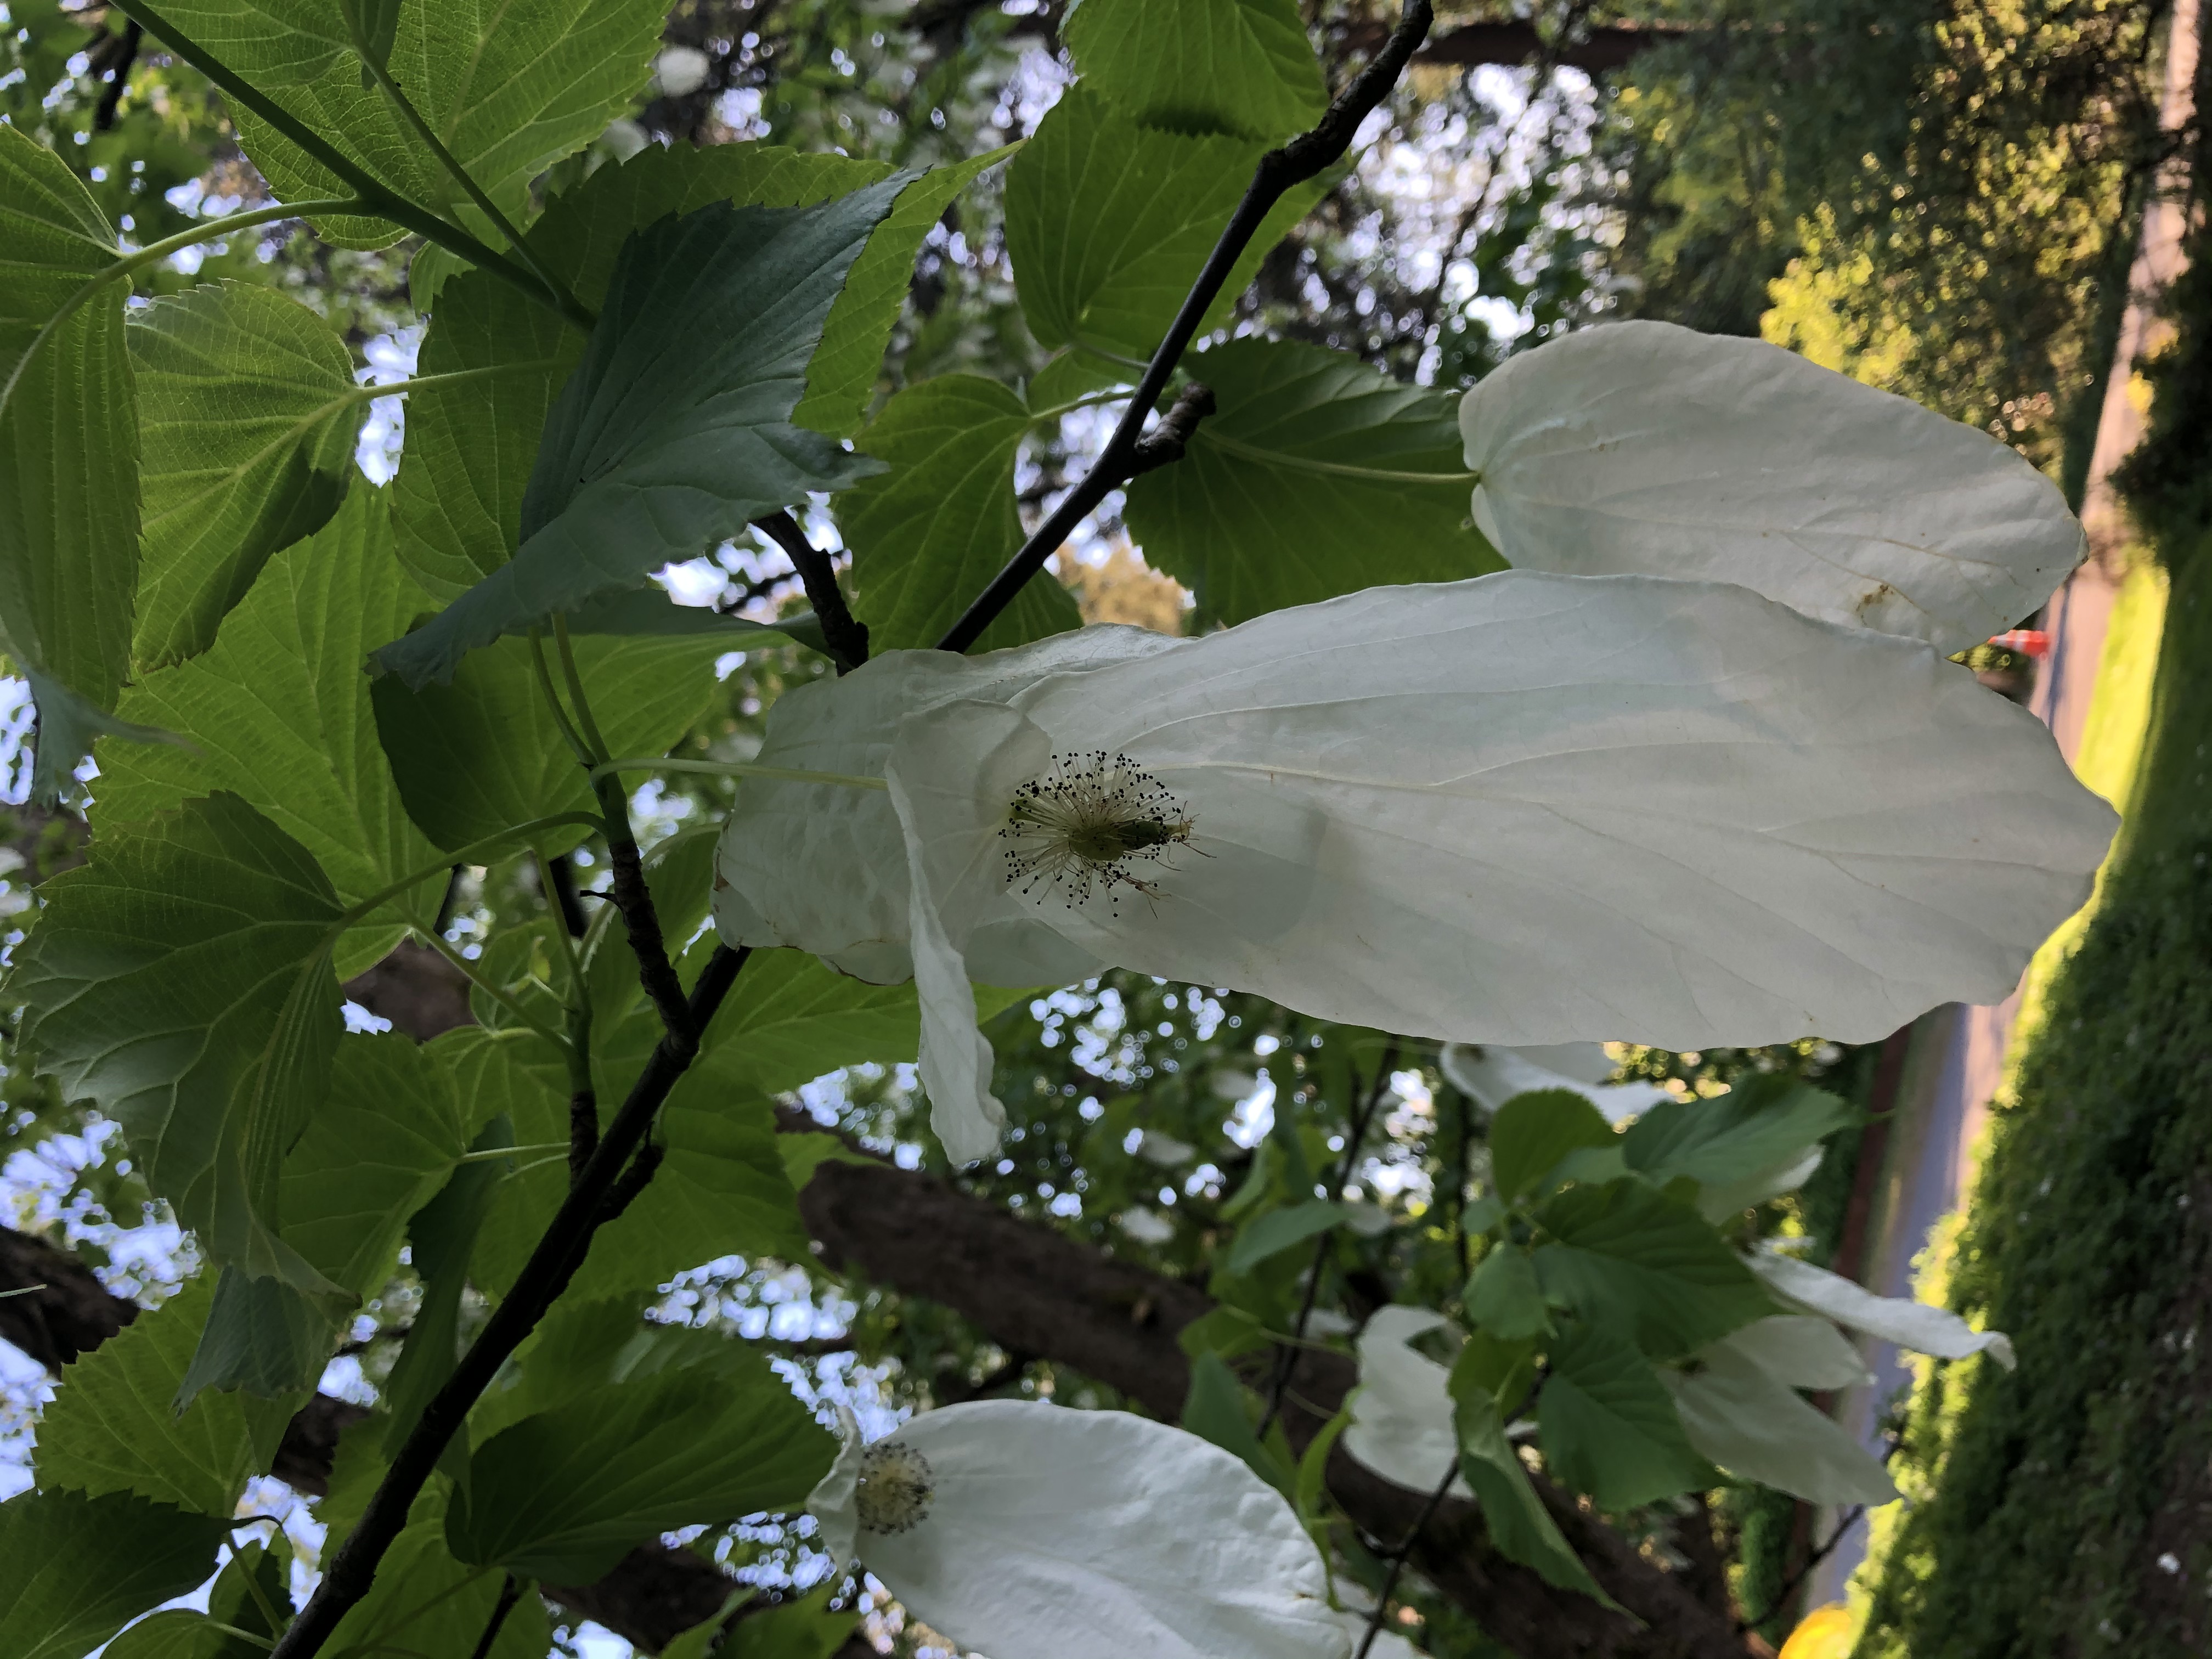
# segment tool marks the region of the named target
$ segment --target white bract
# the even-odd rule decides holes
[[[2086,554],[2086,538],[2056,486],[2015,452],[1984,434],[1757,340],[1705,336],[1663,322],[1629,321],[1575,332],[1513,357],[1466,395],[1461,411],[1468,465],[1482,476],[1474,502],[1476,522],[1514,567],[1594,574],[1632,572],[1739,582],[1815,617],[1928,640],[1947,654],[1980,642],[2034,611]]]
[[[824,1546],[842,1567],[857,1555],[913,1615],[968,1648],[1011,1659],[1347,1659],[1352,1649],[1340,1613],[1329,1606],[1326,1567],[1286,1501],[1237,1457],[1180,1429],[1122,1413],[1077,1411],[1036,1402],[991,1400],[923,1413],[865,1449],[852,1425],[836,1464],[808,1499]]]
[[[988,1155],[1001,1118],[968,982],[1061,983],[1111,963],[1172,980],[1252,991],[1314,1017],[1426,1037],[1511,1046],[1612,1038],[1680,1049],[1823,1037],[1871,1042],[1938,1003],[2001,1000],[2039,942],[2083,899],[2117,820],[2068,770],[2045,727],[1916,641],[1814,621],[1738,586],[1510,571],[1466,583],[1378,588],[1183,641],[1100,628],[976,660],[898,652],[781,700],[771,716],[763,764],[885,778],[889,793],[748,778],[721,840],[716,921],[732,945],[798,946],[868,979],[916,978],[923,1013],[921,1071],[947,1150],[957,1161]],[[1065,813],[1056,868],[1022,806],[1043,793]]]
[[[1696,1451],[1732,1474],[1817,1503],[1881,1504],[1899,1496],[1885,1469],[1841,1425],[1802,1399],[1798,1388],[1833,1388],[1863,1380],[1866,1373],[1845,1342],[1821,1322],[1785,1316],[1756,1322],[1698,1352],[1691,1373],[1662,1372],[1673,1390],[1686,1438]],[[1819,1327],[1833,1343],[1813,1335],[1807,1327]]]
[[[1457,1461],[1459,1449],[1446,1368],[1408,1346],[1413,1339],[1445,1325],[1443,1316],[1420,1309],[1393,1304],[1378,1310],[1370,1318],[1357,1343],[1360,1383],[1349,1401],[1352,1419],[1344,1432],[1344,1446],[1353,1458],[1395,1485],[1424,1493],[1433,1491],[1445,1471]],[[1457,1498],[1470,1496],[1463,1480],[1455,1477],[1450,1491]]]
[[[1509,1100],[1522,1093],[1562,1089],[1582,1096],[1617,1127],[1674,1097],[1661,1085],[1641,1081],[1607,1082],[1616,1067],[1601,1043],[1584,1042],[1517,1048],[1448,1042],[1442,1050],[1440,1066],[1444,1076],[1486,1111],[1495,1112]]]
[[[2017,1359],[2008,1335],[1998,1331],[1976,1331],[1949,1310],[1908,1299],[1880,1297],[1852,1280],[1770,1249],[1750,1255],[1747,1264],[1786,1300],[1859,1332],[1890,1341],[1901,1348],[1948,1359],[1962,1359],[1984,1352],[2008,1370],[2014,1368]]]

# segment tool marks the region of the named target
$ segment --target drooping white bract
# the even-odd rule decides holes
[[[1396,1304],[1378,1310],[1370,1319],[1356,1343],[1360,1381],[1350,1401],[1352,1419],[1343,1434],[1347,1454],[1383,1478],[1409,1490],[1430,1493],[1457,1458],[1459,1449],[1446,1368],[1408,1346],[1413,1339],[1446,1324],[1440,1314]],[[1455,1478],[1450,1494],[1463,1498],[1470,1495],[1463,1480]]]
[[[1006,1659],[1347,1659],[1352,1649],[1340,1614],[1329,1606],[1325,1565],[1288,1504],[1237,1457],[1180,1429],[1116,1411],[1077,1411],[1036,1402],[989,1400],[922,1413],[864,1449],[851,1425],[836,1465],[808,1499],[824,1546],[842,1565],[857,1555],[914,1615],[963,1645]]]
[[[1850,1328],[1890,1341],[1901,1348],[1948,1359],[1961,1359],[1985,1352],[2008,1370],[2014,1368],[2017,1358],[2008,1335],[2000,1331],[1976,1331],[1951,1310],[1906,1298],[1882,1297],[1852,1280],[1776,1250],[1765,1249],[1747,1256],[1747,1264],[1787,1301],[1809,1310]]]
[[[1588,1100],[1616,1127],[1672,1098],[1670,1092],[1658,1085],[1633,1080],[1620,1083],[1606,1082],[1616,1067],[1601,1043],[1588,1042],[1516,1048],[1449,1042],[1442,1050],[1440,1064],[1446,1079],[1486,1111],[1495,1112],[1515,1095],[1564,1089]]]
[[[1742,589],[1717,584],[1509,572],[1463,583],[1377,588],[1070,672],[1061,641],[945,669],[938,654],[898,653],[793,696],[819,737],[763,750],[777,764],[884,775],[905,857],[899,896],[874,800],[829,785],[745,782],[723,838],[717,920],[732,944],[799,945],[872,977],[894,978],[909,951],[923,1005],[922,1074],[953,1157],[984,1156],[998,1115],[967,981],[1091,963],[1256,993],[1316,1018],[1457,1041],[1522,1046],[1606,1037],[1680,1049],[1795,1040],[1875,1041],[1938,1002],[2001,1000],[2036,945],[2081,902],[2117,820],[2066,769],[2046,728],[1914,641],[1815,622]],[[1041,780],[1091,801],[1082,881],[1041,875],[1009,815]]]
[[[1928,640],[1947,654],[1978,643],[2033,613],[2086,554],[2086,538],[2056,486],[2015,452],[1984,434],[1758,340],[1707,336],[1662,322],[1629,321],[1572,332],[1510,359],[1466,395],[1461,411],[1468,465],[1480,473],[1475,520],[1514,567],[1592,574],[1631,572],[1738,582],[1814,616]]]
[[[1824,1322],[1784,1316],[1755,1322],[1699,1351],[1690,1372],[1662,1372],[1673,1391],[1686,1437],[1696,1451],[1732,1474],[1816,1503],[1882,1504],[1899,1496],[1883,1466],[1836,1420],[1811,1406],[1796,1389],[1843,1386],[1865,1377],[1855,1354]],[[1833,1341],[1824,1341],[1809,1328],[1815,1326]]]

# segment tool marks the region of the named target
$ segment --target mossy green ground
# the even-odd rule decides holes
[[[2212,549],[2199,544],[2176,558],[2143,762],[2094,917],[2045,984],[2039,1020],[1996,1111],[1978,1186],[1949,1267],[1948,1299],[1963,1312],[2013,1334],[2021,1363],[2011,1375],[1983,1360],[1929,1370],[1914,1400],[1899,1475],[1912,1502],[1889,1522],[1881,1561],[1868,1571],[1873,1601],[1860,1653],[1871,1659],[2022,1659],[2098,1654],[2166,1659],[2212,1652]]]

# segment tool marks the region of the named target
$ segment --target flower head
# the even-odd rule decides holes
[[[923,1413],[865,1449],[848,1417],[844,1450],[808,1501],[825,1546],[842,1565],[856,1555],[915,1615],[961,1643],[1002,1659],[1120,1659],[1134,1652],[1162,1659],[1347,1659],[1352,1649],[1340,1615],[1329,1607],[1325,1565],[1288,1504],[1237,1457],[1183,1431],[1124,1413],[1079,1411],[1035,1402],[990,1400]]]
[[[883,775],[887,801],[818,785],[745,782],[723,837],[717,921],[731,944],[799,945],[872,978],[916,975],[923,1011],[922,1074],[947,1152],[957,1161],[988,1153],[1000,1119],[968,982],[1061,983],[1107,964],[1255,992],[1317,1018],[1448,1040],[1514,1046],[1614,1038],[1672,1048],[1881,1037],[1937,1002],[2001,1000],[2041,939],[2085,897],[2116,818],[2069,775],[2045,727],[1916,641],[1814,621],[1741,588],[1710,583],[1508,572],[1467,582],[1373,589],[1197,638],[1080,656],[1063,640],[966,662],[899,652],[779,703],[762,757],[781,766]],[[1054,781],[1073,796],[1034,816]]]

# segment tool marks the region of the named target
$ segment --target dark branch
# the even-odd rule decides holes
[[[506,1575],[498,1599],[471,1656],[471,1659],[488,1659],[501,1631],[523,1593],[523,1583],[511,1572]]]
[[[1131,478],[1182,459],[1200,422],[1214,413],[1218,404],[1211,387],[1194,381],[1186,386],[1158,425],[1139,442],[1129,470]]]
[[[1097,464],[942,638],[939,649],[967,650],[1106,495],[1132,477],[1146,424],[1234,267],[1277,203],[1294,186],[1319,175],[1346,153],[1361,123],[1390,91],[1429,30],[1433,16],[1430,0],[1405,0],[1401,21],[1371,61],[1341,92],[1315,129],[1262,155],[1246,191],[1133,393],[1128,407]]]
[[[781,510],[753,521],[754,527],[773,538],[789,557],[804,586],[827,645],[841,675],[866,663],[870,649],[868,629],[854,617],[838,585],[830,556],[812,545],[788,512]]]
[[[113,130],[121,101],[143,44],[144,30],[136,21],[128,21],[123,35],[105,37],[93,53],[89,66],[95,74],[106,74],[107,82],[94,112],[94,131],[104,133]]]
[[[597,781],[596,791],[609,842],[611,872],[608,891],[623,921],[627,939],[639,964],[641,981],[670,1036],[678,1037],[695,1051],[698,1026],[693,1024],[680,980],[668,956],[658,916],[642,868],[641,850],[629,827],[628,809],[619,781],[610,775]]]

